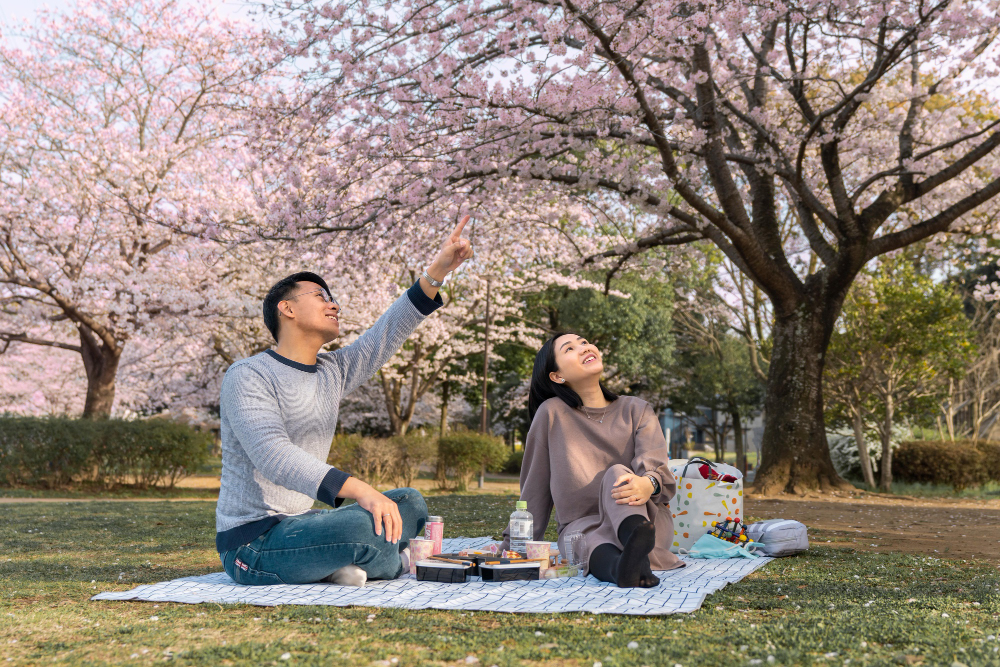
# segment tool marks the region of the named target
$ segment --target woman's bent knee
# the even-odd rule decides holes
[[[628,474],[632,474],[632,470],[623,464],[614,464],[608,468],[604,474],[603,480],[605,484],[613,485],[621,475]]]

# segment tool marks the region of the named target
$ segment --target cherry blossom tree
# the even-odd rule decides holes
[[[614,267],[651,247],[709,239],[770,303],[773,345],[767,371],[766,424],[756,488],[763,493],[844,487],[830,461],[823,422],[822,377],[825,352],[845,296],[866,262],[919,241],[943,246],[949,233],[996,234],[1000,133],[991,83],[999,74],[996,43],[1000,22],[997,0],[913,2],[818,0],[699,2],[679,1],[413,0],[290,2],[281,5],[286,31],[279,37],[286,55],[310,63],[282,111],[299,122],[279,138],[335,156],[337,170],[308,172],[315,198],[297,190],[276,222],[292,230],[428,223],[450,207],[494,209],[540,201],[553,213],[548,225],[587,210],[584,223],[627,208],[641,211],[641,222],[588,258]],[[609,234],[597,224],[589,242]],[[790,234],[779,231],[786,215],[792,221]]]
[[[82,358],[87,380],[84,415],[109,415],[115,401],[116,379],[127,343],[148,328],[195,315],[220,296],[214,291],[227,270],[220,244],[227,222],[240,218],[253,202],[236,177],[243,143],[231,107],[248,98],[262,42],[245,25],[219,17],[211,9],[175,0],[92,0],[60,13],[43,10],[17,41],[0,41],[0,344],[4,347],[34,345],[74,352]],[[173,336],[188,334],[182,326]]]

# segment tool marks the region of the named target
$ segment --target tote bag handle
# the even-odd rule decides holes
[[[699,462],[706,464],[713,469],[716,467],[715,464],[705,458],[701,457],[694,457],[689,459],[687,464],[683,468],[681,477],[686,479],[686,473],[687,469],[692,463]]]

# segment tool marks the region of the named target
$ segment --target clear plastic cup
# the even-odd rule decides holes
[[[569,565],[576,565],[582,570],[587,564],[589,553],[585,536],[580,531],[573,531],[566,534],[562,539],[564,553],[563,556]]]

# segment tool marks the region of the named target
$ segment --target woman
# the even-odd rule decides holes
[[[529,394],[529,426],[520,478],[521,496],[534,518],[534,540],[543,540],[553,506],[556,512],[560,551],[565,554],[563,536],[572,530],[583,533],[589,555],[589,574],[622,587],[653,587],[660,581],[651,571],[683,567],[683,563],[668,548],[674,532],[667,504],[676,492],[676,482],[668,468],[669,452],[661,428],[650,405],[639,398],[614,395],[600,381],[603,368],[600,351],[577,333],[557,334],[545,343],[536,356]],[[505,530],[505,544],[510,540]]]

